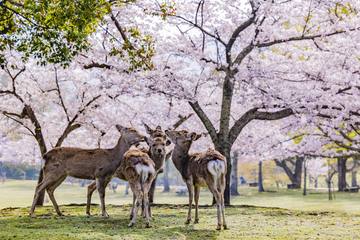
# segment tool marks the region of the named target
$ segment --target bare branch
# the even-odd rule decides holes
[[[258,108],[253,108],[248,111],[239,118],[234,124],[231,128],[229,134],[229,140],[230,144],[233,144],[236,140],[241,131],[250,121],[255,120],[276,120],[284,118],[294,114],[293,110],[291,109],[284,109],[279,111],[273,112],[267,112],[259,111]]]
[[[360,30],[360,27],[356,27],[358,28],[354,28],[346,30],[340,30],[329,33],[319,34],[306,36],[302,36],[292,37],[284,39],[280,39],[262,43],[258,43],[254,45],[259,48],[267,47],[278,44],[290,42],[308,40],[313,40],[319,38],[328,37],[344,33],[349,32]]]
[[[217,138],[217,133],[214,126],[211,121],[201,107],[197,101],[195,102],[190,102],[189,100],[189,103],[192,108],[200,119],[209,133],[211,138],[214,143],[216,143],[218,139]]]
[[[58,94],[59,99],[62,107],[64,111],[68,122],[70,121],[70,119],[67,108],[66,107],[63,99],[62,96],[59,84],[57,70],[58,69],[54,68],[55,74],[56,90]]]

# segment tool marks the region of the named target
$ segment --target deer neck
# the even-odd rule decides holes
[[[181,174],[183,178],[186,178],[187,172],[188,162],[189,158],[189,154],[190,144],[189,146],[185,146],[175,145],[172,156],[172,159],[175,166]]]
[[[129,150],[131,146],[125,139],[122,135],[119,139],[117,144],[113,150],[115,156],[116,162],[120,162],[122,160],[125,153],[125,152]]]

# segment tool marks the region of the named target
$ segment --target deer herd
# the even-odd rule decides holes
[[[162,172],[164,163],[171,153],[173,162],[186,184],[189,195],[189,203],[186,224],[190,224],[193,198],[195,203],[195,223],[199,223],[198,208],[200,187],[207,185],[216,202],[217,212],[217,230],[226,229],[224,197],[226,168],[226,158],[216,150],[212,149],[198,153],[189,153],[192,143],[203,135],[184,130],[178,131],[172,129],[163,131],[160,126],[153,129],[144,123],[148,137],[142,135],[136,129],[115,125],[120,134],[119,140],[113,149],[86,149],[66,147],[54,148],[44,155],[43,179],[36,187],[35,193],[29,216],[34,217],[35,207],[41,192],[46,190],[57,214],[63,216],[54,196],[55,189],[69,176],[82,179],[95,180],[88,187],[87,197],[86,214],[90,215],[91,198],[94,191],[98,189],[101,207],[101,213],[103,217],[109,217],[105,205],[105,188],[113,177],[128,181],[130,187],[133,193],[133,202],[130,217],[129,228],[135,224],[139,208],[143,209],[141,215],[145,218],[146,227],[150,227],[151,211],[149,200],[150,188],[156,186],[154,181],[158,173]],[[171,143],[175,144],[173,150],[168,152],[166,148]],[[149,148],[139,147],[140,142],[146,142]]]

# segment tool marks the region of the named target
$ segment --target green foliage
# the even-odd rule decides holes
[[[89,48],[88,36],[95,31],[99,23],[108,12],[110,6],[106,0],[48,0],[38,1],[26,0],[17,2],[4,0],[0,3],[0,54],[6,48],[15,50],[22,53],[23,59],[27,60],[30,56],[35,58],[39,63],[43,65],[47,63],[60,63],[66,66],[76,54]],[[0,61],[4,61],[4,56],[1,56]]]
[[[164,2],[160,4],[160,10],[161,14],[160,15],[163,20],[166,20],[168,16],[172,16],[176,15],[176,12],[175,1],[164,1]]]
[[[112,47],[110,54],[112,56],[116,56],[123,59],[127,60],[130,64],[129,71],[140,70],[148,70],[153,69],[154,66],[152,62],[152,58],[155,54],[154,43],[153,39],[151,35],[143,34],[140,31],[137,27],[133,27],[128,29],[124,29],[127,35],[128,39],[124,41],[123,45],[119,47]]]

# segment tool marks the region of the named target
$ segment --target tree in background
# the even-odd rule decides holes
[[[231,183],[231,187],[230,185],[231,191],[231,195],[234,196],[238,196],[240,195],[238,191],[238,166],[239,156],[238,151],[234,151],[232,157],[232,166]]]

